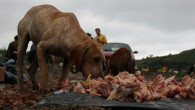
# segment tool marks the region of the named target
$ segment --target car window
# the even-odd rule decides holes
[[[130,46],[126,44],[114,43],[107,43],[104,47],[104,51],[116,51],[120,48],[126,48],[130,50],[132,52],[130,47],[128,47]]]
[[[120,48],[113,47],[111,47],[111,51],[116,51]]]

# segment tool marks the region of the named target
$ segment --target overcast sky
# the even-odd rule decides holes
[[[10,42],[14,40],[14,37],[17,33],[17,27],[18,23],[23,17],[30,8],[37,5],[45,4],[49,4],[54,6],[63,12],[73,12],[77,17],[81,26],[85,32],[91,33],[93,38],[96,35],[94,29],[98,27],[100,28],[102,34],[106,35],[108,42],[119,42],[128,43],[131,47],[133,51],[137,50],[139,53],[134,55],[136,59],[145,58],[150,55],[159,56],[163,55],[174,54],[187,50],[195,48],[195,0],[0,0],[0,48],[7,48]]]

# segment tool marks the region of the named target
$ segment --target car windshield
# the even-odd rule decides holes
[[[114,43],[107,43],[104,47],[104,51],[116,51],[120,48],[126,48],[130,50],[131,51],[130,47],[128,47],[130,46],[126,44]]]

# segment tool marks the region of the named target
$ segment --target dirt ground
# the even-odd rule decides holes
[[[161,74],[166,78],[173,76],[174,75],[170,73],[166,73],[152,72],[142,72],[142,74],[145,78],[147,80],[153,80],[156,76]],[[174,78],[178,81],[181,81],[183,77],[184,76],[179,76],[175,75],[176,77]]]
[[[2,82],[0,82],[0,110],[3,109],[12,109],[16,110],[21,109],[32,109],[30,107],[38,102],[48,95],[48,94],[43,95],[38,93],[37,91],[33,91],[31,88],[31,83],[30,81],[26,81],[24,85],[27,91],[25,94],[18,93],[17,90],[17,84],[10,84]],[[52,65],[50,64],[46,67],[48,68],[49,76],[49,88],[51,89],[51,93],[57,86],[58,81],[61,76],[61,65],[56,64]],[[83,76],[81,73],[79,73],[73,74],[72,73],[68,74],[68,76],[69,79],[75,82],[82,80]],[[55,107],[56,106],[52,106],[49,108],[44,108],[45,110],[50,109],[72,109],[74,110],[75,107],[73,106],[59,107],[61,106]],[[38,84],[39,84],[39,71],[40,73],[39,69],[36,76]],[[24,71],[25,74],[27,70],[27,69],[25,66]],[[29,75],[27,74],[26,74],[28,78],[29,80]]]
[[[48,95],[49,94],[42,95],[37,92],[32,90],[30,81],[27,81],[25,84],[25,88],[26,88],[28,92],[24,94],[18,93],[17,92],[17,84],[4,84],[2,81],[0,84],[0,109],[12,109],[16,110],[21,109],[32,109],[30,107],[38,102]],[[49,87],[51,90],[51,91],[55,89],[56,87],[56,85],[61,75],[61,66],[57,64],[51,65],[52,64],[48,65],[49,77]],[[52,109],[50,110],[57,109],[73,109],[71,110],[78,109],[97,109],[95,110],[101,109],[103,109],[99,107],[93,108],[80,107],[80,108],[74,106],[70,106],[62,107],[51,106],[51,107],[47,108],[49,107],[41,108],[45,110]],[[147,73],[142,73],[146,80],[153,80],[157,75],[161,74],[166,77],[168,77],[172,76],[171,74],[167,73],[162,73],[151,72]],[[83,78],[82,74],[80,73],[74,74],[70,73],[69,72],[68,77],[71,81],[76,82],[82,80]],[[39,82],[39,70],[37,74],[38,84]],[[177,76],[177,80],[181,80],[181,78]]]

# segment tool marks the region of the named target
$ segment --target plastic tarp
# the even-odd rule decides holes
[[[5,67],[5,77],[4,82],[7,83],[17,83],[17,71],[15,67],[15,62],[16,64],[15,60],[11,59],[10,59],[4,63],[0,62],[0,67]],[[28,79],[26,75],[24,73],[23,75],[23,81],[27,81]]]
[[[106,100],[106,98],[87,94],[76,93],[72,92],[66,92],[62,90],[58,91],[57,91],[50,94],[42,100],[33,106],[31,107],[33,108],[37,108],[48,107],[52,105],[59,106],[66,106],[67,104],[77,106],[90,106],[94,105],[99,106],[104,108],[121,109],[133,109],[140,110],[138,109],[164,110],[195,110],[195,100],[187,99],[169,99],[169,98],[153,101],[148,101],[140,103],[134,102],[123,102],[111,100]]]

